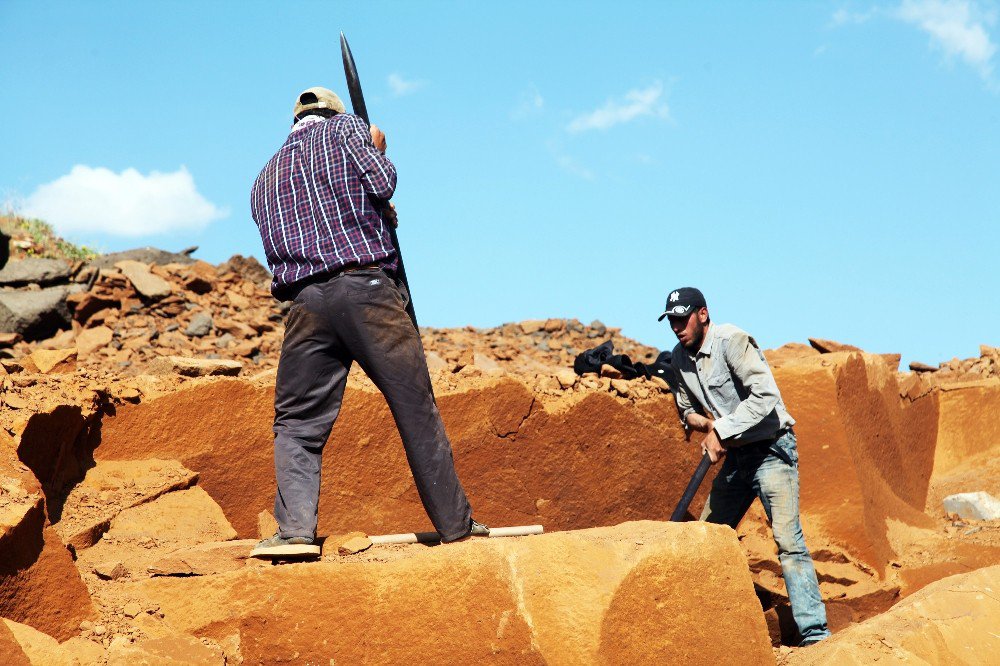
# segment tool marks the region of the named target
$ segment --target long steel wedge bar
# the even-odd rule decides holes
[[[342,31],[340,37],[342,56],[349,94],[354,114],[362,118],[366,124],[371,125],[365,103],[363,94],[354,59],[345,35]],[[395,226],[389,224],[390,237],[396,252],[398,266],[397,275],[400,281],[406,287],[409,297],[406,310],[414,325],[419,331],[413,303],[413,295],[405,271],[402,252],[399,243]]]
[[[702,458],[670,518],[670,522],[682,522],[695,495],[711,466],[711,462],[708,453],[704,453]]]
[[[440,541],[440,535],[436,532],[423,532],[421,533],[409,533],[374,536],[369,537],[373,544],[402,544],[425,543],[435,543]],[[544,527],[540,525],[529,525],[525,526],[519,526],[491,528],[487,536],[474,538],[491,538],[534,535],[544,533]]]

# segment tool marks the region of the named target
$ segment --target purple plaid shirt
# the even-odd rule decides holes
[[[391,241],[390,232],[375,204],[390,199],[395,189],[397,175],[394,165],[373,146],[367,125],[356,115],[339,114],[331,118],[294,130],[257,177],[251,192],[251,212],[262,237],[266,258],[274,277],[271,289],[276,298],[286,300],[291,286],[310,277],[333,272],[343,268],[377,263],[392,271],[396,269],[396,251]]]

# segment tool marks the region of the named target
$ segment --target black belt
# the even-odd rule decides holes
[[[346,266],[333,271],[322,272],[308,276],[289,285],[284,285],[277,290],[275,296],[282,301],[290,301],[295,299],[300,294],[302,290],[311,285],[324,283],[343,274],[364,270],[380,269],[381,267],[377,262],[360,266],[356,265]]]
[[[740,452],[747,454],[753,452],[758,454],[763,453],[771,453],[793,468],[794,464],[790,457],[777,443],[779,439],[791,431],[790,427],[779,430],[773,438],[752,442],[742,446],[732,448],[729,452]]]

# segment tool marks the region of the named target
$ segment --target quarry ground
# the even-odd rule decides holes
[[[429,530],[391,417],[382,397],[358,368],[351,374],[342,412],[325,451],[319,529],[326,541],[319,562],[273,564],[246,558],[254,541],[273,532],[272,421],[274,380],[282,329],[282,308],[271,300],[252,265],[187,263],[110,266],[87,274],[70,301],[67,326],[39,341],[9,336],[0,374],[0,653],[12,664],[327,664],[485,661],[489,663],[996,663],[1000,638],[1000,521],[973,521],[945,515],[940,501],[950,493],[982,490],[1000,496],[1000,422],[989,417],[1000,407],[1000,355],[985,347],[981,358],[901,374],[892,356],[869,354],[824,340],[766,352],[787,406],[797,420],[802,517],[834,636],[818,646],[799,649],[770,529],[757,503],[737,530],[694,522],[665,523],[699,459],[696,441],[686,442],[666,383],[658,378],[626,380],[610,369],[578,377],[571,369],[575,355],[608,339],[636,361],[651,362],[656,352],[601,324],[552,319],[508,324],[494,329],[423,329],[436,396],[476,518],[490,525],[544,524],[545,536],[475,540],[447,546],[376,546],[345,556],[337,548],[352,536]],[[698,516],[711,480],[707,480],[690,511]]]

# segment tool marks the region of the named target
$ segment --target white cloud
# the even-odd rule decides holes
[[[833,13],[832,22],[835,27],[854,24],[856,25],[865,23],[874,17],[877,11],[874,7],[866,12],[852,12],[842,8]]]
[[[619,124],[626,123],[641,117],[650,116],[662,118],[669,118],[669,109],[666,103],[659,102],[663,92],[662,82],[656,81],[649,87],[642,89],[634,89],[627,92],[622,100],[609,100],[601,107],[593,111],[574,118],[567,126],[567,130],[572,133],[597,129],[604,130]]]
[[[397,73],[391,73],[387,79],[388,84],[393,95],[398,97],[407,95],[415,92],[424,86],[426,82],[421,80],[407,80]]]
[[[533,84],[526,90],[522,92],[516,105],[509,115],[513,120],[520,120],[539,112],[544,108],[545,102],[543,97]]]
[[[930,35],[932,45],[942,49],[948,57],[959,57],[971,66],[977,69],[983,78],[989,79],[993,69],[993,57],[998,49],[988,33],[988,27],[996,23],[996,13],[981,11],[977,5],[966,0],[904,0],[894,14],[898,19],[916,26]]]
[[[23,201],[23,214],[48,221],[61,234],[101,233],[131,237],[201,229],[211,221],[226,217],[229,213],[208,201],[198,192],[191,174],[183,166],[173,173],[152,172],[146,176],[131,168],[117,173],[106,168],[75,165],[68,174],[39,187]]]

